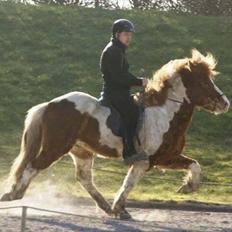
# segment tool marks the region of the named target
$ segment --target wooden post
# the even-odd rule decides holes
[[[26,206],[22,206],[22,210],[21,225],[21,232],[25,232],[26,224],[27,211],[27,207]]]

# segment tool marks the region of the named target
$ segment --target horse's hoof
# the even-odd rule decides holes
[[[124,210],[120,212],[119,216],[120,220],[127,220],[132,219],[132,216],[125,210]]]
[[[12,195],[9,193],[5,193],[7,194],[3,194],[0,199],[0,201],[12,201],[13,199],[12,200]]]
[[[115,218],[122,220],[128,220],[132,219],[132,217],[127,210],[123,209],[123,210],[119,212],[115,212],[114,214]]]
[[[111,217],[115,215],[115,214],[111,208],[110,207],[106,209],[105,212],[107,215]],[[100,209],[100,208],[99,207],[99,209]]]
[[[177,191],[177,193],[187,194],[193,192],[193,190],[191,186],[192,185],[186,184],[182,185]]]

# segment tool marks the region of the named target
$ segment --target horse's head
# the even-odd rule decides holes
[[[216,86],[214,82],[214,78],[217,73],[215,70],[216,62],[215,58],[209,53],[204,57],[200,52],[193,48],[191,58],[186,58],[186,64],[178,71],[181,75],[182,81],[186,89],[187,95],[191,103],[199,107],[216,114],[223,113],[228,111],[230,104],[229,100],[221,90]]]
[[[185,100],[195,106],[199,107],[216,114],[225,112],[229,109],[230,103],[226,96],[224,94],[214,83],[214,78],[217,73],[215,70],[216,62],[215,58],[209,53],[205,56],[195,49],[192,49],[192,58],[176,59],[171,61],[163,66],[153,74],[153,78],[150,79],[144,93],[137,94],[137,101],[143,103],[144,105],[151,106],[163,105],[166,101],[171,92],[175,91],[179,92],[179,96],[175,95],[176,100],[182,101]]]

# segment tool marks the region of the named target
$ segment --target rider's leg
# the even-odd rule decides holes
[[[124,158],[128,157],[126,156],[131,156],[136,153],[136,150],[134,144],[134,140],[135,132],[137,121],[138,116],[138,111],[135,105],[133,105],[133,103],[128,100],[128,101],[126,104],[128,109],[123,112],[122,113],[122,117],[124,121],[125,133],[124,133],[126,148],[124,153],[125,157]]]
[[[145,153],[141,154],[136,154],[136,150],[134,146],[134,136],[136,128],[137,121],[138,115],[138,109],[134,102],[129,93],[124,94],[120,93],[119,94],[110,96],[109,99],[111,103],[120,114],[124,123],[123,148],[123,153],[124,163],[128,165],[132,164],[136,161],[142,160],[146,160],[147,159],[147,155]]]
[[[139,153],[138,155],[134,145],[134,140],[136,129],[138,119],[139,115],[139,111],[137,105],[136,105],[131,97],[129,97],[124,99],[123,103],[124,109],[121,113],[122,117],[124,121],[125,131],[124,138],[126,141],[124,147],[123,153],[124,163],[128,165],[132,164],[136,161],[142,160],[146,160],[148,159],[147,154],[143,153]]]

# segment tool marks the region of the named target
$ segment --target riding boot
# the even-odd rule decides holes
[[[131,165],[136,161],[144,160],[148,160],[148,154],[144,151],[137,153],[137,152],[134,146],[133,139],[133,135],[127,132],[124,133],[123,141],[124,147],[123,151],[123,155],[124,163],[127,165]]]

